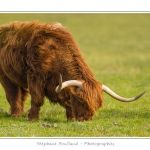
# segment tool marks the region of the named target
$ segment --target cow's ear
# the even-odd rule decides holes
[[[84,87],[85,81],[81,80],[83,81],[79,80],[82,82],[82,86],[76,88],[76,91],[77,93],[81,92],[85,92],[85,88]]]

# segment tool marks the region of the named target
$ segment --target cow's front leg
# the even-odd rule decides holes
[[[28,118],[28,120],[32,121],[33,120],[37,120],[39,117],[39,113],[40,109],[44,102],[44,94],[42,82],[41,80],[36,78],[37,77],[33,78],[34,77],[28,79],[29,89],[31,97],[31,107],[29,111]]]
[[[31,107],[29,111],[28,118],[29,121],[37,120],[39,117],[39,113],[41,105],[38,105],[33,102],[33,100],[31,100],[32,102],[31,103]]]
[[[73,113],[72,108],[68,106],[67,108],[66,106],[66,113],[67,121],[75,121],[76,119]]]

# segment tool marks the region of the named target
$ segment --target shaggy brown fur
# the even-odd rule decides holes
[[[95,113],[103,104],[103,100],[102,93],[101,84],[95,80],[93,75],[91,71],[82,56],[78,47],[76,43],[71,35],[68,30],[63,27],[59,23],[47,24],[40,23],[36,21],[31,22],[12,22],[8,24],[0,26],[0,81],[5,90],[7,99],[11,107],[11,116],[21,116],[24,107],[24,103],[29,92],[31,96],[31,109],[29,110],[28,119],[31,120],[38,119],[39,115],[40,108],[44,102],[44,96],[46,96],[50,101],[54,103],[58,103],[63,106],[66,110],[66,116],[68,120],[87,120],[92,119],[92,117]],[[68,87],[62,90],[59,94],[55,92],[55,89],[58,84],[58,80],[61,73],[64,81],[69,80],[80,80],[84,81],[83,88],[75,87]]]

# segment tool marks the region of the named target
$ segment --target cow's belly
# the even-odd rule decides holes
[[[22,73],[18,73],[17,71],[10,69],[11,70],[6,69],[8,70],[4,70],[5,77],[6,75],[12,83],[17,85],[25,89],[28,89],[27,76],[27,75],[24,71],[24,74],[22,70]]]

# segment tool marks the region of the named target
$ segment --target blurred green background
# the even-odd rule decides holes
[[[27,21],[38,20],[46,23],[59,22],[69,30],[75,39],[84,55],[84,56],[91,67],[95,69],[95,74],[104,73],[106,68],[110,69],[110,74],[114,70],[115,72],[119,71],[124,73],[127,72],[126,67],[124,71],[121,65],[126,65],[130,70],[133,74],[136,68],[140,73],[140,67],[145,67],[141,69],[148,69],[149,61],[148,54],[150,46],[149,42],[150,40],[150,14],[141,14],[137,13],[133,14],[127,13],[118,14],[106,13],[107,14],[101,13],[81,13],[83,14],[77,13],[34,13],[28,14],[30,13],[15,13],[11,14],[9,13],[5,14],[1,13],[0,16],[0,24],[4,24],[13,21]],[[117,66],[114,65],[112,66],[113,63],[117,63]],[[131,66],[132,61],[135,66]]]

